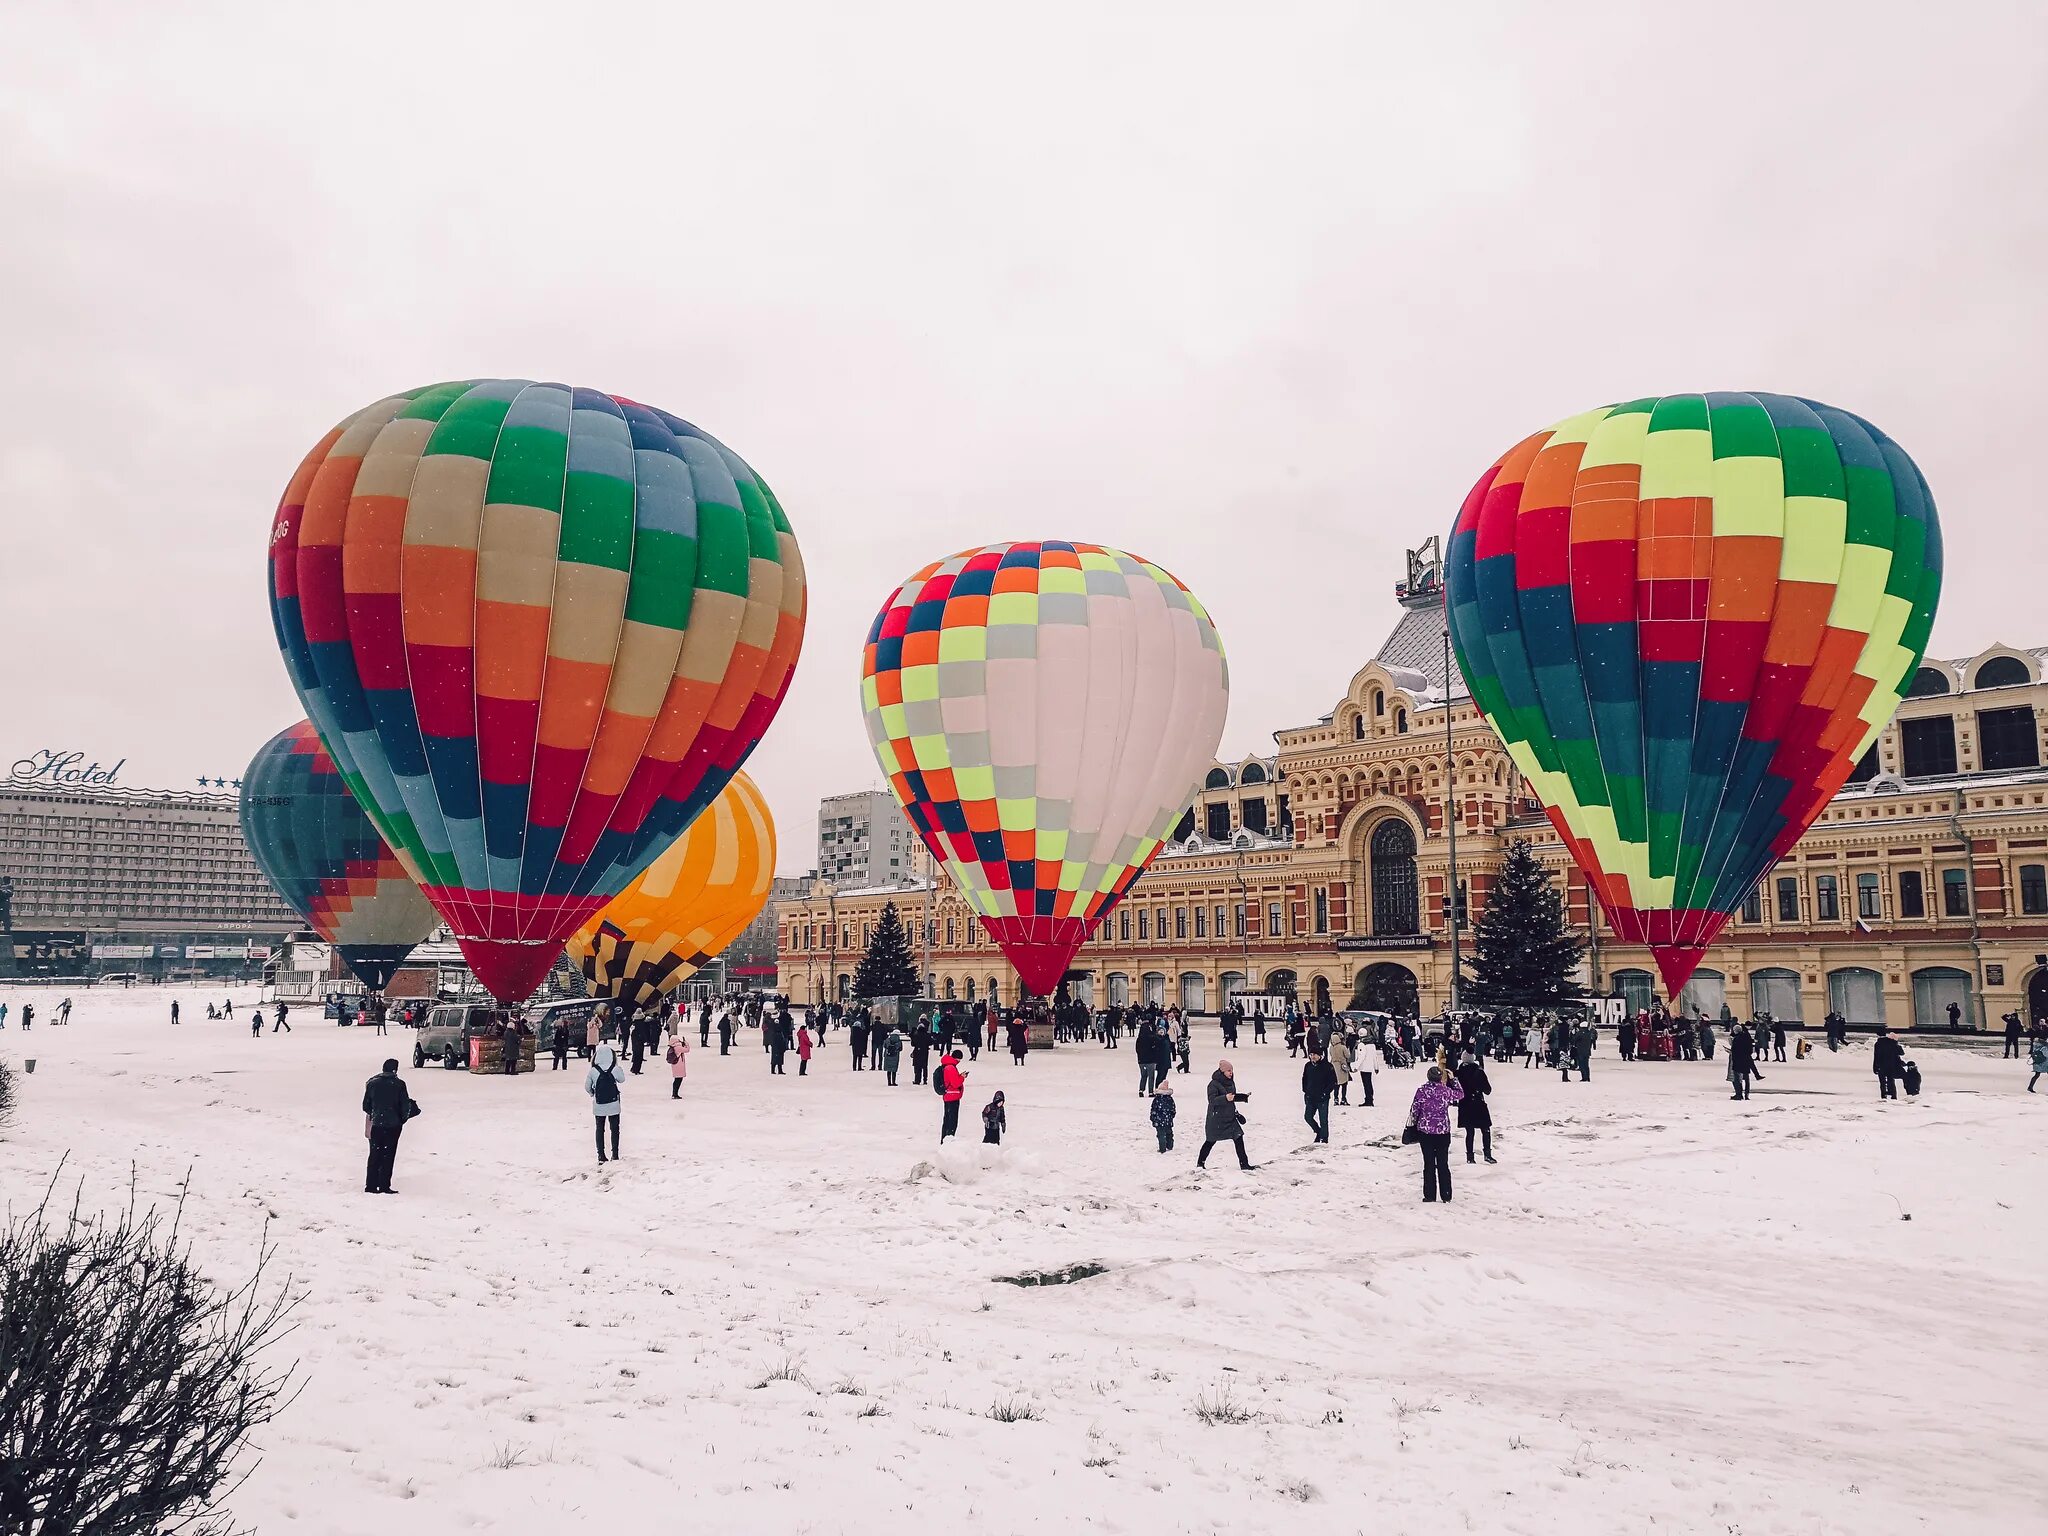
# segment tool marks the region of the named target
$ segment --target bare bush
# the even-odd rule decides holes
[[[18,1093],[15,1075],[12,1068],[4,1059],[0,1059],[0,1132],[4,1132],[11,1123],[16,1107]]]
[[[267,1278],[274,1251],[265,1241],[249,1278],[227,1289],[202,1276],[178,1230],[182,1204],[167,1218],[158,1210],[137,1211],[133,1190],[118,1214],[53,1213],[47,1199],[0,1232],[0,1533],[76,1531],[102,1536],[152,1536],[185,1530],[199,1536],[226,1536],[232,1525],[223,1503],[253,1467],[244,1457],[249,1435],[288,1405],[297,1364],[272,1369],[264,1357],[290,1332],[288,1319],[297,1299],[290,1285]]]

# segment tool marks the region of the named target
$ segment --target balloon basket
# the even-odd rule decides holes
[[[509,1075],[505,1069],[504,1042],[494,1038],[472,1038],[469,1042],[468,1072],[476,1075],[497,1076]],[[518,1073],[529,1073],[536,1070],[537,1038],[529,1035],[521,1037]]]

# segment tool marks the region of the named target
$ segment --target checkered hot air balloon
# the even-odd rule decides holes
[[[710,807],[645,871],[568,940],[567,951],[597,993],[637,1011],[669,994],[727,948],[764,909],[771,889],[776,857],[774,826],[764,799],[749,775],[738,772]]]
[[[892,593],[872,624],[864,652],[862,702],[871,743],[888,781],[926,847],[949,868],[960,890],[1034,994],[1052,995],[1089,932],[1136,883],[1187,804],[1216,750],[1228,706],[1228,672],[1220,639],[1204,607],[1168,572],[1138,557],[1100,545],[1048,542],[990,544],[924,567]]]
[[[333,944],[364,986],[380,992],[415,945],[427,937],[438,922],[433,909],[354,798],[310,722],[302,721],[271,738],[255,755],[243,777],[239,811],[244,840],[256,862],[282,898],[323,939]]]
[[[1469,689],[1589,878],[1620,937],[1649,946],[1674,998],[1732,912],[1813,821],[1893,713],[1925,650],[1940,590],[1941,542],[1933,498],[1911,458],[1869,422],[1824,404],[1782,395],[1717,393],[1639,400],[1578,415],[1522,441],[1485,473],[1465,500],[1453,530],[1446,575],[1450,631]]]
[[[593,390],[509,379],[448,383],[385,398],[349,417],[318,443],[287,487],[271,528],[270,592],[273,617],[294,687],[353,792],[453,930],[477,977],[504,1002],[525,997],[548,971],[564,939],[642,871],[723,789],[772,719],[788,685],[803,631],[806,587],[795,538],[771,491],[737,455],[675,415]]]

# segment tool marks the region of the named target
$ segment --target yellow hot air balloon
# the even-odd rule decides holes
[[[655,1004],[723,951],[766,906],[777,858],[773,823],[761,793],[748,775],[739,771],[707,809],[660,857],[568,940],[567,950],[597,994],[635,1011]]]

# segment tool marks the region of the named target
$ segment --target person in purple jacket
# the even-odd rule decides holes
[[[1431,1066],[1428,1072],[1428,1080],[1415,1091],[1409,1122],[1416,1131],[1423,1153],[1423,1196],[1425,1203],[1437,1203],[1440,1186],[1442,1202],[1449,1203],[1452,1198],[1452,1181],[1448,1153],[1451,1140],[1450,1109],[1464,1098],[1464,1088],[1440,1066]]]

